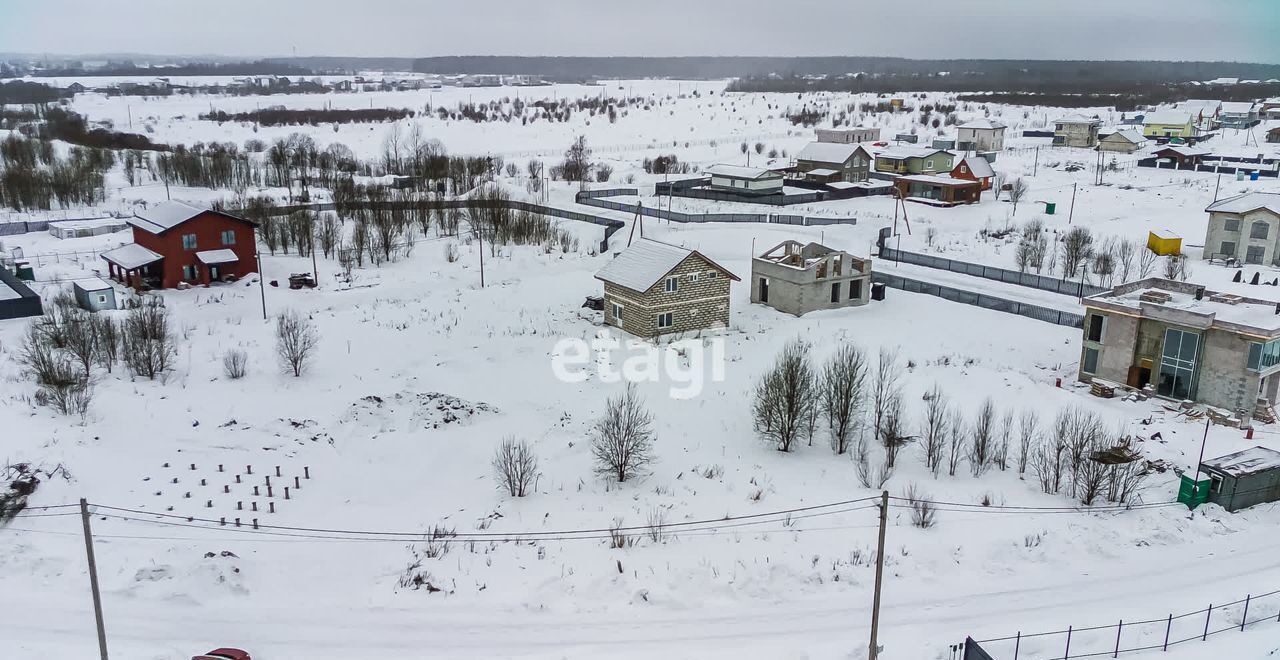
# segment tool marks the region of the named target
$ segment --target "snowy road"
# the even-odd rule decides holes
[[[538,658],[651,658],[658,654],[676,658],[843,658],[857,655],[865,644],[869,603],[832,595],[793,601],[734,603],[712,610],[684,611],[637,605],[605,613],[561,611],[492,612],[441,597],[415,601],[414,607],[382,607],[334,599],[323,602],[273,602],[271,597],[242,599],[234,609],[194,602],[195,598],[161,604],[109,592],[104,597],[109,640],[116,657],[177,659],[202,647],[228,643],[244,644],[265,660],[346,658],[493,657]],[[1108,562],[1072,567],[1048,567],[1044,581],[1023,580],[960,584],[952,576],[927,585],[908,576],[891,575],[886,587],[882,638],[887,658],[945,658],[945,645],[970,633],[978,638],[1022,631],[1102,624],[1119,619],[1153,618],[1280,587],[1280,560],[1270,547],[1268,530],[1205,538],[1172,548],[1146,549],[1146,569],[1136,571]],[[0,636],[21,651],[53,657],[88,657],[95,644],[83,575],[71,575],[52,588],[0,604]],[[1236,633],[1226,633],[1197,648],[1206,653],[1238,642]],[[1081,635],[1073,642],[1073,652],[1111,643]],[[1280,634],[1269,621],[1257,624],[1255,637]],[[1273,600],[1254,613],[1274,612],[1279,601]],[[1193,652],[1199,641],[1179,649]],[[1046,637],[1045,650],[1058,642]]]

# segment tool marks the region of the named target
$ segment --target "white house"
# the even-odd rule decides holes
[[[717,164],[709,167],[703,171],[711,177],[710,188],[731,191],[742,194],[755,195],[782,194],[783,189],[783,177],[780,173],[764,169],[724,164]]]
[[[966,123],[957,127],[957,148],[964,150],[991,151],[999,151],[1004,149],[1004,135],[1007,127],[1000,122],[983,118]]]

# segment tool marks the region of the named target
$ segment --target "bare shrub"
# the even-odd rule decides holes
[[[247,372],[247,363],[248,357],[247,352],[242,349],[230,349],[224,353],[222,361],[224,373],[230,379],[235,380],[243,378]]]
[[[1089,229],[1082,226],[1074,226],[1064,235],[1062,248],[1063,264],[1063,273],[1064,277],[1075,275],[1082,265],[1086,264],[1093,254],[1094,239]]]
[[[619,549],[635,545],[635,538],[624,531],[623,526],[623,520],[620,518],[615,518],[610,526],[608,531],[609,535],[608,543],[610,548]]]
[[[168,314],[156,299],[152,299],[130,310],[125,319],[122,337],[122,353],[126,366],[136,375],[154,379],[171,369],[177,352],[176,339],[169,327]]]
[[[908,503],[911,510],[911,517],[912,525],[924,529],[930,528],[935,524],[937,511],[936,507],[930,500],[930,496],[919,489],[914,482],[909,484],[904,492],[904,498]]]
[[[970,464],[971,473],[976,477],[984,473],[992,461],[995,449],[994,444],[994,438],[996,430],[995,408],[992,399],[987,398],[979,408],[974,419],[970,433],[968,450],[966,457]]]
[[[1125,238],[1120,240],[1115,243],[1114,255],[1118,273],[1118,283],[1125,283],[1129,281],[1135,264],[1135,258],[1137,251],[1137,245],[1133,240]]]
[[[756,388],[753,410],[754,425],[757,433],[774,443],[779,451],[785,452],[790,451],[793,443],[811,416],[812,409],[816,404],[814,370],[811,363],[809,344],[799,340],[793,340],[784,347],[771,370],[762,377]]]
[[[1038,431],[1038,415],[1034,409],[1026,409],[1021,415],[1019,421],[1019,438],[1017,462],[1017,469],[1019,474],[1025,474]]]
[[[514,497],[524,497],[532,490],[538,474],[538,463],[536,455],[526,441],[507,436],[495,450],[491,463],[498,486]]]
[[[120,355],[121,337],[121,327],[111,316],[104,314],[95,314],[90,317],[96,326],[95,333],[97,340],[97,357],[101,365],[111,372]]]
[[[454,242],[450,241],[445,243],[443,247],[444,257],[448,263],[454,263],[458,261],[460,257],[458,245]]]
[[[296,377],[300,377],[313,355],[319,340],[319,335],[314,323],[294,310],[288,310],[277,316],[276,331],[276,351],[282,365]]]
[[[925,395],[925,405],[924,420],[921,426],[922,442],[925,465],[936,478],[940,473],[945,454],[946,445],[948,436],[948,400],[936,383]]]
[[[1155,265],[1160,257],[1148,248],[1143,247],[1138,249],[1139,259],[1138,268],[1139,278],[1144,279],[1150,276],[1155,270]]]
[[[876,434],[876,438],[883,441],[884,419],[886,408],[890,401],[900,389],[900,383],[901,371],[897,352],[882,347],[879,353],[877,367],[872,386],[873,414],[874,430]]]
[[[843,454],[848,450],[851,437],[862,416],[862,409],[866,395],[865,382],[867,368],[865,354],[858,347],[845,344],[825,364],[821,378],[821,410],[828,427],[832,449],[837,454]]]
[[[885,460],[889,467],[896,467],[897,457],[902,447],[911,442],[912,438],[908,433],[904,411],[903,395],[901,389],[895,389],[889,396],[884,404],[880,435],[882,444],[885,450]]]
[[[655,543],[659,543],[664,542],[668,534],[666,530],[667,524],[666,510],[659,506],[651,509],[648,515],[646,534],[649,539]]]
[[[955,476],[958,467],[964,456],[964,449],[966,438],[966,429],[963,416],[958,409],[952,408],[949,413],[947,425],[948,431],[948,466],[949,476]]]
[[[622,395],[609,399],[603,416],[596,421],[592,429],[591,448],[597,473],[614,478],[619,482],[623,482],[644,470],[653,460],[654,433],[652,427],[652,415],[645,409],[633,383],[629,383]]]

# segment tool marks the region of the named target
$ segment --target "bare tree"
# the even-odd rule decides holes
[[[949,475],[955,477],[958,466],[963,459],[966,430],[963,416],[959,410],[953,407],[949,412],[946,425],[948,432],[948,467]]]
[[[1014,179],[1010,185],[1009,194],[1009,198],[1013,205],[1013,209],[1012,214],[1016,216],[1016,213],[1019,202],[1024,198],[1029,189],[1029,184],[1023,178],[1019,177]]]
[[[507,436],[496,449],[491,462],[499,487],[514,497],[525,497],[532,489],[538,473],[538,461],[532,449],[525,441]]]
[[[1008,173],[1001,171],[995,173],[993,188],[995,192],[995,197],[996,201],[1000,201],[1000,195],[1004,188],[1004,186],[1008,179]]]
[[[119,358],[121,339],[121,332],[120,327],[111,316],[104,314],[93,314],[90,319],[96,326],[95,332],[97,339],[97,356],[101,364],[110,372]]]
[[[591,159],[591,151],[587,144],[585,136],[577,136],[571,146],[565,153],[565,159],[561,164],[564,181],[577,181],[585,184],[589,179],[592,166]]]
[[[1033,445],[1038,432],[1038,415],[1034,409],[1028,408],[1022,412],[1019,421],[1019,439],[1017,463],[1017,468],[1020,475],[1025,474]]]
[[[1093,236],[1087,228],[1080,226],[1075,226],[1067,231],[1063,239],[1063,278],[1076,274],[1080,266],[1086,263],[1093,253]]]
[[[229,349],[223,356],[223,364],[224,374],[230,379],[235,380],[243,378],[247,372],[247,363],[248,357],[247,352],[242,349]]]
[[[340,237],[342,224],[335,213],[322,213],[316,227],[316,238],[323,254],[327,258],[331,258]]]
[[[1138,271],[1140,279],[1144,279],[1150,276],[1154,272],[1156,263],[1159,257],[1151,249],[1145,248],[1139,248],[1139,262]]]
[[[1015,416],[1013,409],[1009,409],[1002,415],[993,458],[993,462],[1002,471],[1008,470],[1011,440],[1014,432]]]
[[[296,377],[300,377],[313,355],[319,341],[319,335],[314,323],[294,310],[287,310],[277,316],[276,331],[276,349],[283,366]]]
[[[645,409],[633,383],[629,383],[623,394],[609,399],[603,416],[596,421],[592,429],[591,448],[596,465],[596,472],[623,482],[641,472],[652,462],[654,438],[651,414]]]
[[[1135,264],[1135,258],[1137,250],[1135,242],[1126,238],[1118,241],[1115,246],[1115,259],[1119,273],[1119,282],[1124,283],[1129,281],[1132,272]]]
[[[122,335],[122,354],[126,365],[132,373],[152,380],[171,369],[173,360],[176,356],[176,340],[169,328],[167,311],[159,304],[158,299],[151,299],[130,310],[124,321],[124,331]]]
[[[775,444],[779,451],[788,452],[809,418],[813,406],[817,405],[815,377],[811,362],[809,344],[800,340],[793,340],[784,347],[771,370],[762,377],[756,388],[753,415],[755,428],[758,433]]]
[[[66,315],[61,332],[64,348],[79,361],[83,374],[89,374],[98,354],[98,325],[93,322],[92,316],[82,310],[76,309]]]
[[[936,478],[940,474],[945,452],[948,430],[948,400],[936,383],[924,396],[925,402],[924,420],[921,425],[922,443],[925,465]]]
[[[904,412],[903,394],[900,388],[894,390],[885,402],[880,437],[885,450],[885,462],[891,468],[896,467],[897,457],[900,450],[913,439],[908,434]]]
[[[1105,492],[1112,470],[1109,466],[1087,455],[1080,463],[1073,472],[1073,489],[1082,504],[1088,506],[1094,504],[1095,500]],[[1089,454],[1111,448],[1109,444],[1100,438],[1094,440],[1089,447]]]
[[[865,383],[867,367],[865,353],[856,346],[845,344],[826,362],[821,379],[821,411],[826,421],[830,435],[831,447],[836,454],[843,454],[848,450],[851,437],[861,417],[866,393]]]
[[[1169,255],[1164,260],[1162,266],[1162,274],[1165,279],[1179,279],[1180,275],[1183,271],[1182,265],[1183,259],[1181,255]]]
[[[873,413],[873,426],[877,439],[881,439],[885,409],[888,402],[900,388],[901,371],[899,367],[897,352],[881,347],[879,354],[877,368],[872,385]]]
[[[966,458],[970,464],[971,473],[976,477],[984,473],[993,459],[995,450],[996,418],[995,408],[992,399],[988,397],[979,408],[973,421]]]

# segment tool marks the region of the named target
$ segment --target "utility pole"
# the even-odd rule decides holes
[[[1206,420],[1205,429],[1200,450],[1199,459],[1197,460],[1195,476],[1193,480],[1193,495],[1199,495],[1198,490],[1200,467],[1203,461],[1204,452],[1211,421],[1206,414]]]
[[[319,278],[317,261],[315,251],[315,240],[314,233],[315,229],[313,225],[309,243],[309,250],[311,253],[313,264],[313,277],[318,286]]]
[[[478,237],[480,272],[480,285],[482,289],[485,286],[484,277],[483,250],[483,232],[482,228],[476,231]]]
[[[265,301],[265,275],[262,262],[260,249],[256,254],[258,264],[260,287],[260,291],[264,321],[268,319]]]
[[[1216,203],[1218,200],[1222,175],[1219,173],[1217,177],[1217,181],[1215,187],[1214,199],[1212,200]]]
[[[1073,219],[1074,211],[1074,206],[1075,202],[1078,183],[1073,183],[1073,190],[1070,207],[1069,214],[1069,224],[1071,224]]]
[[[884,551],[888,511],[888,494],[887,490],[882,492],[880,507],[879,532],[877,558],[870,639],[868,653],[868,660],[877,660],[879,651],[877,639],[878,631],[884,561]]]
[[[98,581],[95,555],[90,522],[87,499],[81,498],[80,503],[81,514],[93,603],[95,612],[95,618],[100,654],[100,660],[108,660],[108,654],[106,642],[105,631],[100,592]]]

